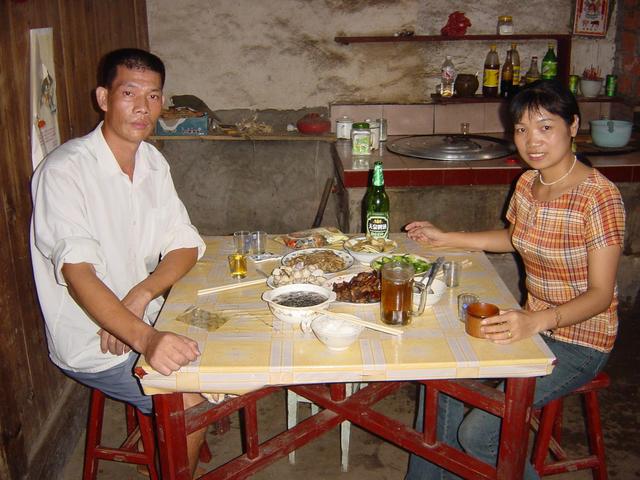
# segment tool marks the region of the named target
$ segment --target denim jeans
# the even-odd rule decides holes
[[[491,465],[496,465],[499,442],[501,419],[480,409],[473,409],[462,419],[463,404],[459,401],[441,394],[439,401],[438,422],[438,438],[455,447],[460,447],[469,454]],[[600,372],[606,363],[609,355],[594,349],[558,341],[543,335],[542,337],[558,360],[551,374],[537,378],[533,404],[534,408],[542,407],[552,400],[563,396],[588,382]],[[411,454],[406,480],[456,479],[457,477],[417,455]],[[540,479],[530,462],[525,462],[524,480]],[[417,424],[422,425],[423,410],[419,405]],[[442,402],[443,396],[449,400]],[[444,424],[441,437],[441,424]],[[421,398],[425,395],[421,389]]]

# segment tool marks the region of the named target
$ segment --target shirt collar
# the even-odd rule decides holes
[[[102,130],[103,121],[102,120],[90,135],[94,147],[98,166],[106,176],[124,175],[114,155],[104,137]],[[157,170],[150,162],[148,156],[141,153],[148,147],[143,141],[138,148],[135,155],[135,159],[134,182],[138,182],[148,175],[150,170]]]

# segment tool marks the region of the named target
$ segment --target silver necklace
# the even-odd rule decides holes
[[[572,171],[575,166],[577,161],[577,158],[574,154],[574,159],[572,165],[568,171],[562,176],[556,180],[551,182],[545,182],[542,177],[542,175],[539,170],[538,172],[538,176],[540,183],[546,186],[550,186],[555,184],[558,183],[566,178]]]

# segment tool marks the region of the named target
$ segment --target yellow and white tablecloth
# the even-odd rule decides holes
[[[399,234],[392,237],[399,243],[397,251],[413,253],[432,259],[441,255],[447,260],[466,261],[459,286],[447,289],[440,301],[412,320],[402,336],[394,336],[368,329],[363,331],[358,341],[345,351],[335,352],[328,349],[310,333],[304,334],[299,327],[282,322],[271,316],[267,305],[260,298],[267,284],[250,286],[207,295],[197,296],[197,290],[233,283],[226,262],[227,255],[234,249],[231,237],[207,237],[207,252],[193,269],[173,287],[156,324],[159,330],[176,332],[196,340],[202,355],[193,363],[168,376],[157,373],[141,357],[138,364],[148,373],[140,379],[145,393],[198,392],[242,394],[265,386],[338,382],[361,382],[427,379],[526,377],[546,375],[551,372],[554,356],[539,336],[507,345],[498,345],[468,336],[457,316],[457,295],[464,292],[474,293],[484,301],[496,304],[502,309],[519,308],[516,301],[483,252],[446,251],[427,248]],[[228,321],[220,328],[211,332],[175,319],[192,305],[228,317]],[[366,320],[379,322],[379,304],[356,306],[335,303],[330,310],[354,313]],[[250,264],[245,282],[263,277],[256,268],[268,273],[278,262]],[[270,240],[268,250],[277,253],[287,253],[287,248]],[[364,267],[356,263],[350,270],[356,271]]]

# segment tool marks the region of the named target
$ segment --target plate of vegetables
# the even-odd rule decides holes
[[[370,265],[372,269],[379,271],[384,264],[395,261],[400,262],[408,263],[412,265],[416,275],[423,275],[431,266],[432,262],[425,258],[414,254],[405,253],[405,254],[382,255],[373,260]]]

